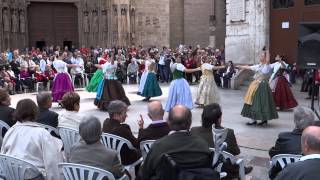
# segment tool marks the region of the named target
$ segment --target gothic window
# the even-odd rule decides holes
[[[272,3],[273,8],[275,9],[286,8],[293,7],[294,5],[294,0],[273,0]]]
[[[305,5],[320,5],[320,0],[305,0],[304,3],[305,1]]]

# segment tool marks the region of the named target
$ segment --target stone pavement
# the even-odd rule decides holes
[[[223,111],[222,124],[224,127],[233,128],[235,132],[238,143],[241,148],[241,152],[240,157],[244,157],[246,164],[254,166],[253,172],[247,176],[247,179],[258,180],[263,180],[268,179],[267,172],[269,163],[268,154],[269,148],[274,145],[276,139],[279,132],[286,131],[290,131],[294,128],[292,111],[279,112],[279,119],[270,121],[268,126],[263,127],[253,126],[253,127],[245,125],[245,124],[249,119],[242,117],[240,114],[243,104],[243,98],[247,87],[243,85],[240,90],[220,89],[221,103]],[[144,99],[136,94],[138,88],[137,85],[124,85],[126,93],[132,104],[129,108],[127,122],[136,136],[138,132],[137,118],[138,119],[141,113],[145,120],[145,126],[147,126],[150,121],[147,116],[147,103],[140,100]],[[88,93],[81,88],[76,91],[80,94],[81,98],[80,112],[96,116],[103,122],[108,116],[108,113],[98,110],[93,104],[95,93]],[[298,92],[300,87],[297,85],[292,88],[295,96],[300,105],[310,106],[310,101],[305,100],[306,94]],[[21,99],[28,98],[35,100],[36,96],[36,92],[31,94],[20,94],[12,96],[12,107],[15,107],[17,102]],[[201,123],[201,117],[202,109],[198,108],[194,108],[192,111],[193,119],[192,126],[199,126]],[[160,97],[155,98],[152,100],[160,100],[165,107],[165,105],[169,88],[169,84],[161,84],[163,95]],[[53,104],[52,110],[59,112],[64,110],[57,105],[57,104]],[[198,85],[192,85],[191,88],[194,99],[195,97]]]

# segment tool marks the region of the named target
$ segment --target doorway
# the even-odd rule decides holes
[[[60,47],[66,41],[68,47],[71,41],[71,45],[78,46],[78,41],[79,37],[78,32],[78,12],[77,8],[74,3],[50,2],[32,2],[28,7],[28,18],[29,46],[31,47],[37,45],[38,41],[41,44],[40,40],[46,42],[44,43],[48,46],[54,45],[53,46],[59,45]]]
[[[36,41],[36,48],[39,48],[42,52],[43,49],[46,45],[45,41]]]

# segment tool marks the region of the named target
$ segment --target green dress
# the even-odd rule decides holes
[[[103,74],[102,69],[98,69],[94,74],[90,81],[89,85],[86,88],[87,91],[90,92],[97,92],[98,86],[101,80],[102,81],[104,79],[104,75]]]
[[[144,86],[143,93],[142,91],[141,96],[145,97],[149,98],[147,97],[152,97],[161,96],[162,94],[161,88],[160,87],[157,81],[157,79],[155,73],[151,72],[149,72],[147,76],[146,82]]]

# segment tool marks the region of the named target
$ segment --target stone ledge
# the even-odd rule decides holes
[[[242,85],[244,81],[250,80],[254,74],[254,72],[249,70],[241,69],[243,70],[239,70],[231,79],[231,88],[236,90],[237,88],[238,90],[241,85]]]

